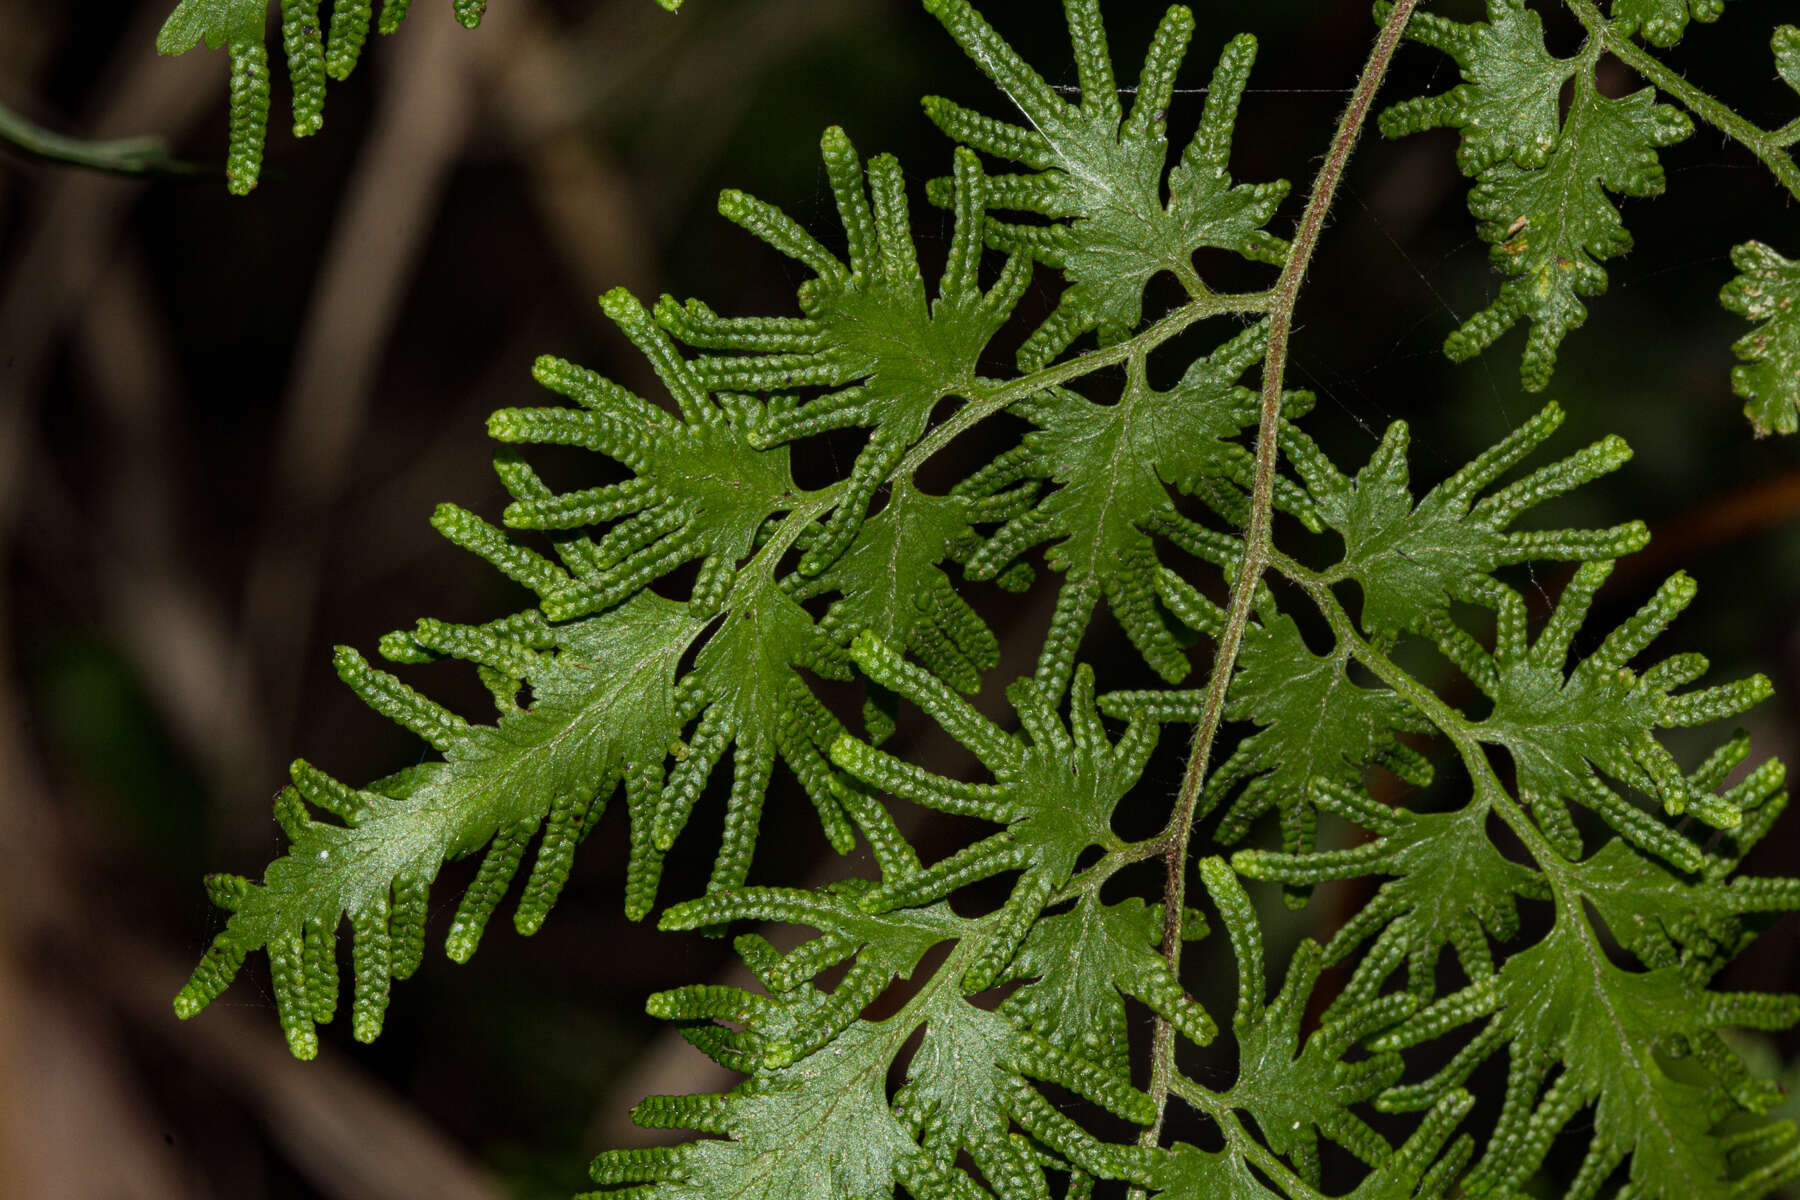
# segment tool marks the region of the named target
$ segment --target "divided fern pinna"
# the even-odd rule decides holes
[[[265,29],[270,0],[180,0],[159,33],[157,47],[162,54],[182,54],[202,43],[212,50],[227,49],[230,62],[230,142],[226,167],[227,184],[234,194],[244,195],[254,190],[261,178],[270,112],[271,70]],[[346,81],[358,65],[372,29],[384,35],[395,34],[408,14],[413,0],[382,0],[378,17],[372,0],[332,0],[326,21],[324,0],[280,0],[281,38],[291,89],[292,132],[296,138],[308,138],[323,130],[327,80]],[[489,0],[450,0],[455,19],[466,28],[478,27]],[[663,9],[678,10],[682,0],[655,0]]]
[[[727,1094],[646,1099],[638,1122],[707,1135],[675,1146],[603,1153],[592,1166],[600,1197],[1081,1197],[1111,1186],[1172,1197],[1537,1196],[1554,1146],[1565,1197],[1758,1197],[1800,1174],[1800,1140],[1734,1048],[1733,1030],[1783,1030],[1800,1017],[1795,997],[1719,990],[1713,981],[1775,914],[1800,907],[1800,882],[1737,872],[1786,804],[1783,769],[1729,732],[1696,764],[1676,757],[1663,731],[1734,719],[1769,694],[1762,677],[1703,687],[1699,654],[1653,658],[1650,646],[1695,596],[1678,574],[1614,630],[1587,630],[1589,609],[1617,559],[1645,545],[1645,527],[1514,529],[1524,514],[1627,463],[1621,439],[1545,452],[1563,417],[1555,403],[1420,498],[1410,484],[1407,427],[1396,422],[1362,466],[1335,463],[1301,427],[1312,398],[1283,386],[1295,301],[1343,167],[1403,33],[1451,55],[1466,81],[1449,93],[1388,108],[1385,132],[1457,126],[1474,209],[1508,282],[1449,343],[1462,358],[1527,319],[1526,385],[1539,387],[1627,239],[1611,198],[1660,190],[1656,150],[1720,114],[1659,77],[1651,54],[1716,5],[1567,0],[1589,38],[1575,59],[1554,59],[1522,0],[1490,0],[1488,22],[1462,26],[1394,3],[1291,240],[1272,231],[1287,185],[1230,176],[1231,138],[1257,45],[1239,36],[1219,53],[1196,134],[1170,166],[1165,121],[1195,22],[1176,7],[1159,24],[1134,88],[1120,88],[1097,0],[1066,0],[1078,88],[1053,88],[964,0],[925,6],[1017,109],[1007,120],[932,98],[925,111],[958,145],[922,196],[948,213],[949,255],[935,287],[923,280],[902,168],[830,129],[821,143],[842,255],[772,205],[728,191],[720,212],[798,264],[798,317],[726,317],[702,304],[607,294],[601,307],[653,368],[668,403],[548,357],[535,374],[562,402],[494,414],[505,528],[445,504],[436,527],[536,595],[533,608],[482,626],[425,620],[380,645],[396,665],[449,657],[473,664],[498,707],[492,724],[467,721],[345,648],[338,673],[377,710],[421,735],[442,757],[359,789],[299,761],[276,809],[291,846],[259,882],[219,875],[209,889],[231,916],[175,1005],[191,1017],[265,949],[289,1046],[306,1058],[338,1005],[337,929],[349,924],[354,1036],[377,1036],[392,984],[420,967],[432,885],[444,861],[484,854],[444,937],[450,958],[468,959],[530,852],[513,924],[538,929],[607,804],[622,793],[629,829],[628,913],[657,911],[663,862],[729,757],[728,797],[710,881],[659,914],[664,929],[724,931],[755,922],[811,931],[787,951],[753,931],[733,943],[761,989],[697,984],[652,996],[649,1009],[745,1081]],[[1742,343],[1738,386],[1764,428],[1792,426],[1797,333],[1792,263],[1753,244],[1726,299],[1766,325]],[[791,774],[840,852],[865,847],[876,874],[815,889],[748,885],[763,808]],[[1009,717],[995,721],[968,698],[991,684],[1000,643],[956,578],[1025,589],[1041,564],[1056,600],[1033,674],[1005,688]],[[1255,890],[1304,906],[1316,884],[1366,879],[1370,898],[1322,944],[1304,940],[1271,981]],[[938,493],[916,478],[937,450],[1004,411],[1030,426],[1014,446]],[[980,761],[980,779],[949,778],[883,748],[902,703],[922,713]],[[1104,608],[1166,687],[1110,691],[1081,646]],[[622,481],[559,494],[515,447],[579,446],[613,461]],[[980,837],[927,863],[897,824],[890,797],[981,823]],[[827,487],[801,487],[789,457],[807,438],[866,430],[852,467]],[[1188,994],[1182,946],[1195,941],[1238,980],[1229,1021]],[[1203,247],[1270,267],[1265,291],[1221,293],[1194,266]],[[1150,356],[1197,327],[1217,334],[1168,389],[1151,383]],[[1175,803],[1141,778],[1161,738],[1193,746]],[[1235,1047],[1235,1081],[1220,1089],[1184,1071],[1181,1043]],[[1601,96],[1592,73],[1610,51],[1668,95]],[[1546,614],[1514,585],[1529,564],[1568,564],[1566,584]],[[1186,1145],[1165,1128],[1171,1102],[1200,1115],[1217,1148]],[[1135,841],[1118,832],[1121,808],[1171,811],[1161,832]],[[860,716],[821,700],[818,679],[862,682]],[[1168,312],[1146,314],[1146,285],[1169,274],[1186,292]],[[1144,862],[1167,865],[1160,896],[1119,894]],[[1776,35],[1779,69],[1800,83],[1800,33]],[[988,912],[963,903],[965,888],[994,879],[1007,898]],[[1148,1061],[1129,1039],[1135,1004],[1155,1015]],[[1015,315],[1033,285],[1055,297],[1035,323]],[[1468,1086],[1479,1072],[1505,1084],[1479,1113]],[[992,345],[1010,330],[1017,366],[998,375]],[[1325,1142],[1361,1166],[1327,1179]],[[1226,721],[1249,731],[1214,754]]]

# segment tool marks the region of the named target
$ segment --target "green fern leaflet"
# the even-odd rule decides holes
[[[230,192],[246,196],[259,182],[265,147],[270,104],[270,68],[265,31],[268,0],[180,0],[160,31],[156,47],[161,54],[180,55],[203,43],[210,49],[228,49],[231,64],[230,137],[226,174]],[[280,0],[281,35],[292,92],[292,127],[295,138],[311,137],[323,130],[327,80],[346,81],[356,67],[373,28],[384,35],[396,33],[409,11],[412,0],[382,0],[378,18],[372,0],[334,0],[327,23],[322,0]],[[480,25],[488,0],[452,0],[454,19],[469,29]],[[674,12],[683,0],[655,0],[664,9]]]

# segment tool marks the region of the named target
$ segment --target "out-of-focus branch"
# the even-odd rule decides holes
[[[32,122],[4,104],[0,104],[0,146],[27,158],[56,165],[69,166],[118,175],[189,179],[218,176],[221,169],[175,159],[164,141],[158,137],[143,137],[115,140],[88,140],[61,135]]]
[[[142,182],[114,177],[69,172],[50,180],[27,216],[22,253],[0,293],[0,349],[7,365],[0,405],[0,527],[4,527],[20,494],[22,429],[33,418],[44,375],[69,322],[81,311],[104,273]],[[160,19],[150,10],[125,33],[117,61],[105,73],[118,80],[102,110],[83,125],[97,131],[144,124],[174,132],[187,129],[211,105],[216,79],[194,59],[170,60],[143,53],[142,47],[153,42]]]
[[[212,797],[233,801],[230,786],[273,756],[259,698],[232,702],[233,630],[228,613],[183,570],[179,474],[187,468],[173,432],[179,428],[180,384],[142,256],[133,248],[118,255],[81,315],[76,369],[87,378],[106,418],[101,440],[107,464],[98,522],[65,544],[87,547],[105,599],[108,621],[187,757],[200,766]]]
[[[1621,560],[1613,578],[1615,582],[1645,577],[1659,578],[1679,564],[1691,562],[1706,552],[1800,518],[1800,472],[1790,472],[1732,491],[1652,529],[1653,537],[1647,549]]]
[[[397,40],[381,61],[389,71],[377,119],[362,149],[319,273],[281,412],[263,522],[246,575],[246,596],[234,695],[245,698],[259,691],[268,698],[273,734],[280,739],[292,723],[301,657],[311,640],[312,622],[328,540],[327,517],[348,480],[349,461],[373,391],[375,376],[455,164],[464,152],[473,118],[472,68],[479,46],[506,33],[504,6],[477,38],[447,21],[424,22],[412,37]]]

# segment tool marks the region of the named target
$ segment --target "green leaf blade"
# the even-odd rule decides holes
[[[1037,170],[1037,175],[1002,180],[996,206],[1017,209],[1024,221],[991,220],[988,242],[1063,272],[1069,283],[1057,307],[1020,349],[1020,365],[1033,368],[1051,362],[1082,334],[1095,331],[1104,344],[1129,335],[1142,321],[1144,288],[1157,273],[1171,272],[1196,296],[1206,291],[1194,268],[1194,255],[1206,246],[1228,250],[1256,262],[1280,265],[1288,244],[1264,229],[1287,192],[1287,184],[1233,184],[1226,173],[1232,125],[1256,49],[1255,40],[1243,35],[1227,44],[1213,77],[1200,130],[1174,170],[1168,169],[1167,114],[1177,71],[1195,27],[1192,13],[1182,6],[1170,7],[1152,39],[1132,108],[1123,116],[1117,97],[1095,97],[1092,86],[1113,76],[1097,8],[1071,3],[1071,27],[1090,85],[1080,104],[1070,104],[1020,58],[966,0],[934,0],[926,6],[1022,114],[1023,126],[1006,126],[938,99],[927,100],[926,111],[952,137]]]
[[[208,49],[219,50],[234,42],[244,42],[261,39],[267,7],[265,0],[181,0],[162,26],[157,39],[157,52],[167,55],[179,55],[204,42]]]
[[[1800,262],[1790,261],[1760,242],[1748,242],[1733,249],[1732,260],[1740,273],[1721,291],[1721,302],[1727,309],[1751,321],[1763,322],[1733,346],[1741,364],[1732,369],[1732,389],[1746,402],[1744,411],[1758,437],[1772,433],[1791,434],[1800,429]],[[1800,36],[1795,37],[1794,78],[1800,81]]]
[[[1549,384],[1562,340],[1587,320],[1583,299],[1604,293],[1609,279],[1602,264],[1629,251],[1633,244],[1613,197],[1649,198],[1661,194],[1666,183],[1657,152],[1690,136],[1693,123],[1679,109],[1657,103],[1653,87],[1616,100],[1601,93],[1595,74],[1602,43],[1593,32],[1575,59],[1557,59],[1544,48],[1542,20],[1520,0],[1488,0],[1488,21],[1463,24],[1427,17],[1411,36],[1441,48],[1456,61],[1465,82],[1442,96],[1406,102],[1384,113],[1384,129],[1399,136],[1440,125],[1460,129],[1462,169],[1477,179],[1468,200],[1494,267],[1504,278],[1498,298],[1445,339],[1445,353],[1459,363],[1482,353],[1522,319],[1530,324],[1520,375],[1526,390],[1540,391]],[[1575,87],[1567,115],[1558,119],[1559,96],[1571,76]]]
[[[316,822],[306,815],[298,792],[288,792],[290,851],[268,867],[264,881],[232,895],[232,915],[217,942],[239,960],[251,951],[296,937],[309,920],[333,930],[341,919],[388,907],[436,876],[441,863],[468,855],[501,838],[515,867],[524,843],[563,796],[580,800],[583,811],[602,803],[631,765],[651,759],[660,762],[679,727],[673,715],[676,662],[698,629],[681,607],[649,597],[561,633],[562,650],[530,678],[536,702],[491,726],[467,726],[444,746],[444,761],[427,764],[357,796],[349,825]],[[190,1016],[218,991],[211,956],[184,991],[177,1010]],[[295,782],[327,801],[345,793],[342,786],[299,763]],[[457,958],[467,958],[480,934],[478,924],[456,937]],[[481,923],[500,897],[477,899]],[[637,812],[633,823],[647,822],[648,812]]]

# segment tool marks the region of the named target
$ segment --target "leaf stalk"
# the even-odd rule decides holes
[[[1283,271],[1275,286],[1261,398],[1253,491],[1244,552],[1232,589],[1226,625],[1218,641],[1200,722],[1195,729],[1186,768],[1166,837],[1162,953],[1173,974],[1180,975],[1181,917],[1185,904],[1186,864],[1196,812],[1229,686],[1250,617],[1253,598],[1272,554],[1271,531],[1281,401],[1289,342],[1301,289],[1348,163],[1418,0],[1399,0],[1388,13],[1313,184]],[[1159,1016],[1154,1030],[1150,1092],[1157,1117],[1140,1139],[1143,1145],[1159,1144],[1173,1078],[1174,1030],[1171,1022]]]

